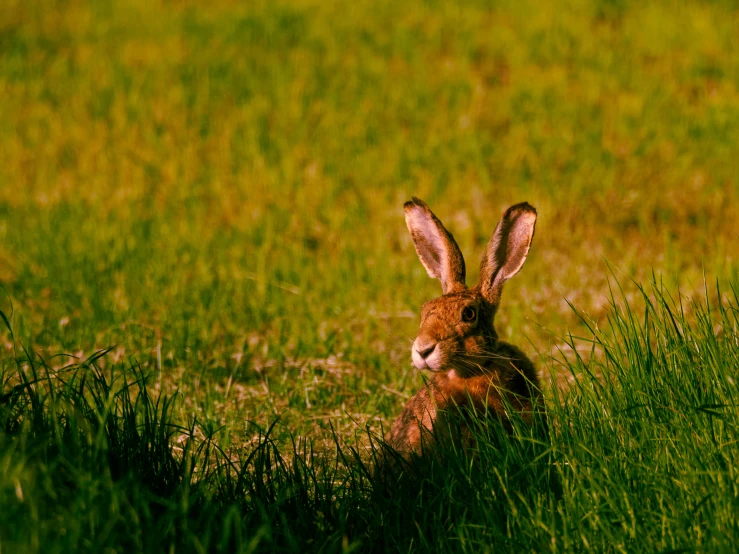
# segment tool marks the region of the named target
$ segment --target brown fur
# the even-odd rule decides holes
[[[414,362],[419,367],[432,369],[433,373],[426,386],[417,392],[394,423],[386,439],[387,443],[407,459],[413,454],[420,455],[449,426],[439,425],[441,418],[462,408],[473,408],[467,413],[484,414],[499,420],[508,427],[508,408],[514,408],[528,423],[541,403],[536,372],[532,362],[516,347],[499,340],[494,327],[494,319],[504,282],[515,274],[524,263],[533,236],[536,212],[530,205],[524,203],[508,208],[490,240],[481,265],[481,284],[469,289],[464,284],[464,260],[454,239],[422,201],[415,198],[405,205],[406,219],[419,256],[430,275],[442,281],[444,295],[425,303],[422,309],[420,329],[413,348]],[[467,429],[463,424],[460,429],[463,441],[470,442]],[[474,310],[475,318],[470,320],[470,309]]]
[[[473,407],[473,413],[497,419],[507,426],[506,403],[518,411],[526,422],[530,423],[535,409],[539,407],[538,395],[532,397],[531,393],[538,388],[538,379],[533,365],[519,349],[512,345],[499,341],[497,345],[497,353],[510,359],[497,361],[489,365],[482,374],[468,376],[452,370],[435,373],[429,380],[426,386],[418,391],[406,405],[403,411],[395,421],[386,439],[387,444],[407,458],[410,453],[421,455],[424,448],[428,448],[433,442],[435,433],[445,433],[444,427],[434,430],[439,413],[453,414],[457,408]],[[460,431],[465,432],[464,425]]]

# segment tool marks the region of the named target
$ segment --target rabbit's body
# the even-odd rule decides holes
[[[508,427],[508,410],[516,410],[526,422],[531,422],[534,411],[541,405],[535,368],[530,360],[516,347],[498,340],[493,323],[504,282],[514,275],[524,263],[533,235],[537,212],[525,202],[508,209],[492,236],[481,265],[481,283],[471,289],[464,285],[465,267],[462,255],[453,237],[422,201],[415,198],[405,205],[407,223],[419,257],[430,275],[441,280],[444,295],[423,304],[421,326],[411,351],[415,367],[434,371],[425,387],[417,392],[394,423],[386,442],[407,459],[412,454],[418,455],[436,439],[453,428],[459,430],[463,444],[470,444],[469,429],[464,423],[451,427],[442,419],[450,414],[459,413],[459,407],[473,417],[485,416],[497,419]]]
[[[406,458],[411,453],[421,455],[423,448],[427,448],[437,435],[447,433],[449,426],[439,419],[439,414],[455,414],[459,408],[471,408],[474,414],[500,420],[505,426],[508,418],[506,411],[509,407],[519,412],[523,420],[530,423],[539,399],[531,397],[531,392],[538,384],[535,368],[529,359],[515,346],[499,341],[495,352],[502,359],[490,361],[477,375],[466,375],[454,369],[436,373],[427,382],[409,401],[401,414],[395,421],[387,438],[387,443]],[[468,446],[471,440],[464,425],[456,425],[457,429],[464,435],[458,438]]]

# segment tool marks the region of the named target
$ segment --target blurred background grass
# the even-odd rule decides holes
[[[733,2],[631,2],[618,0],[435,2],[340,1],[45,1],[5,0],[0,7],[0,283],[9,295],[0,300],[24,343],[44,353],[86,353],[115,343],[114,359],[136,359],[169,386],[181,386],[190,407],[219,423],[267,422],[279,414],[295,432],[307,432],[331,417],[341,433],[369,420],[388,422],[421,381],[407,360],[420,304],[440,292],[418,263],[403,222],[402,203],[413,194],[425,199],[454,234],[468,259],[469,283],[475,283],[480,253],[504,208],[525,199],[540,211],[537,233],[527,267],[508,285],[498,321],[499,334],[535,355],[562,346],[555,336],[575,323],[566,298],[598,321],[606,299],[608,259],[625,275],[641,281],[654,270],[689,296],[702,287],[703,273],[724,283],[735,278],[739,264],[739,54],[739,12]],[[8,341],[1,356],[13,354]]]

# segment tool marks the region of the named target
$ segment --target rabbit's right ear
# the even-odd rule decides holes
[[[417,253],[429,276],[433,278],[437,278],[441,281],[443,295],[448,293],[465,288],[465,263],[459,247],[453,237],[422,200],[415,197],[404,205],[406,223],[414,243]]]
[[[480,290],[483,297],[491,304],[498,305],[504,283],[518,272],[524,264],[533,238],[537,214],[535,208],[528,203],[524,202],[510,207],[503,215],[488,243],[487,248],[480,267]]]

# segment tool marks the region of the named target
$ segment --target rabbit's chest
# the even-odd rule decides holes
[[[479,417],[487,415],[499,415],[502,405],[500,396],[495,385],[499,385],[496,375],[483,375],[465,379],[452,370],[443,374],[436,375],[427,386],[422,389],[409,401],[401,415],[396,420],[387,439],[390,445],[402,452],[414,451],[418,454],[422,453],[421,442],[433,442],[433,437],[448,434],[450,425],[458,430],[461,439],[465,442],[465,437],[469,434],[466,423],[467,417]]]
[[[443,410],[465,406],[473,406],[477,409],[485,407],[498,407],[501,403],[499,390],[501,383],[497,374],[488,374],[465,378],[458,375],[456,371],[452,370],[436,378],[433,383],[434,398],[437,408]]]

